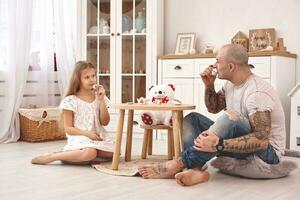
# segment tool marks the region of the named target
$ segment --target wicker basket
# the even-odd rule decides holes
[[[20,140],[31,142],[37,142],[54,140],[65,139],[66,137],[64,132],[62,126],[59,125],[60,119],[60,113],[58,107],[41,107],[39,108],[25,108],[19,109],[20,125],[20,130],[21,134],[20,136]]]

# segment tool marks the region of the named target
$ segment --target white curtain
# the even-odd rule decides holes
[[[75,0],[54,0],[55,35],[55,46],[57,62],[58,70],[58,77],[61,95],[63,96],[67,88],[69,79],[75,64],[77,33],[76,23],[77,17],[77,4]]]
[[[0,49],[7,49],[7,56],[0,56],[0,143],[6,143],[18,140],[20,135],[18,112],[20,105],[24,106],[28,106],[29,102],[23,96],[27,78],[37,81],[36,87],[30,89],[31,94],[35,94],[37,99],[34,103],[40,105],[56,105],[53,80],[55,75],[54,70],[54,52],[56,52],[57,61],[59,92],[62,96],[65,92],[70,75],[75,63],[76,35],[76,4],[77,0],[0,0],[0,17],[6,14],[8,18],[0,19]],[[7,27],[3,27],[3,22],[7,23]],[[8,38],[4,43],[3,36]],[[29,64],[31,69],[28,74],[28,68]],[[0,50],[0,54],[4,51]],[[1,104],[6,105],[1,107]],[[6,13],[1,11],[7,11]]]
[[[54,30],[53,7],[53,0],[33,0],[33,12],[31,52],[31,60],[30,64],[31,68],[28,74],[28,80],[33,80],[35,83],[27,84],[30,94],[36,95],[32,98],[24,98],[22,103],[22,107],[27,107],[31,104],[38,105],[54,105],[58,104],[55,102],[54,79],[55,74],[54,71]]]
[[[5,143],[18,140],[20,134],[19,130],[18,109],[21,103],[26,82],[27,73],[29,64],[31,36],[32,14],[32,0],[11,0],[5,1],[1,0],[1,9],[7,9],[5,20],[6,27],[1,27],[1,36],[3,35],[7,40],[0,41],[6,50],[5,54],[1,58],[2,67],[0,69],[3,79],[1,83],[5,85],[2,89],[3,94],[1,98],[3,98],[2,102],[3,102],[0,114],[0,143]]]

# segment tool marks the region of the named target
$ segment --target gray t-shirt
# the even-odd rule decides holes
[[[248,119],[253,114],[258,111],[271,111],[271,118],[270,143],[276,151],[278,156],[283,155],[285,147],[286,134],[285,123],[285,118],[284,113],[280,99],[276,92],[269,83],[264,80],[260,77],[253,74],[247,80],[243,85],[237,86],[233,85],[230,81],[226,81],[222,88],[225,95],[226,101],[226,109],[235,111]]]

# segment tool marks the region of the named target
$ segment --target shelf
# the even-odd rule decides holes
[[[120,74],[123,76],[146,76],[146,74],[144,73],[133,73],[135,74],[129,73],[131,74]]]
[[[163,59],[161,60],[168,59],[185,59],[202,58],[215,58],[217,54],[196,54],[178,55],[170,54],[168,55],[164,55],[158,56],[158,59]],[[251,56],[280,56],[284,57],[297,58],[297,54],[295,54],[285,51],[258,51],[254,52],[248,52],[248,55]]]
[[[142,37],[146,37],[146,33],[122,33],[121,36],[126,37],[134,37],[132,36],[140,37],[138,36]],[[88,34],[85,36],[90,37],[99,37],[97,36],[102,37],[109,37],[112,35],[110,34]]]
[[[122,36],[146,36],[146,33],[122,33]]]
[[[87,37],[98,37],[96,36],[103,37],[108,37],[111,35],[109,34],[87,34]]]

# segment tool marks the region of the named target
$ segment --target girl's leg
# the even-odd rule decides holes
[[[113,156],[113,152],[110,152],[101,150],[97,150],[97,157],[106,158],[112,158]]]
[[[37,157],[32,159],[32,164],[46,164],[59,160],[64,161],[68,163],[76,163],[85,161],[89,161],[95,159],[97,156],[97,150],[93,148],[83,148],[85,149],[73,150],[69,151],[55,152],[43,155]]]

